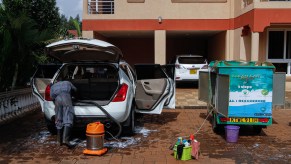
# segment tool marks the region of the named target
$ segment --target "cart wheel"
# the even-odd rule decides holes
[[[253,126],[253,131],[254,129],[255,134],[260,134],[262,130],[262,126]]]
[[[218,133],[219,131],[219,130],[215,116],[215,114],[213,114],[212,121],[211,120],[212,126],[212,128],[213,132]]]

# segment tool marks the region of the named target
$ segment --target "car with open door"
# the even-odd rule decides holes
[[[109,129],[118,127],[124,131],[130,132],[134,131],[135,113],[160,114],[163,108],[175,108],[175,81],[164,71],[160,65],[156,64],[140,64],[135,66],[135,70],[127,63],[121,59],[123,55],[121,51],[115,46],[109,43],[100,40],[92,39],[71,39],[67,40],[62,40],[51,44],[47,46],[47,55],[60,61],[62,65],[56,72],[46,85],[37,85],[37,81],[42,80],[42,78],[35,74],[32,81],[32,86],[33,94],[39,99],[46,120],[50,123],[48,127],[50,132],[54,132],[52,126],[55,118],[54,103],[50,97],[50,86],[58,81],[65,80],[69,81],[77,87],[77,92],[72,95],[73,99],[73,104],[75,116],[74,123],[74,127],[85,127],[87,123],[100,121],[104,124],[106,129]]]

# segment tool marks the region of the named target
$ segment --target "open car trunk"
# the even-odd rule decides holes
[[[118,88],[119,84],[118,72],[117,68],[113,65],[107,64],[65,64],[62,68],[57,77],[57,81],[62,80],[66,80],[71,81],[73,85],[77,88],[77,92],[72,94],[73,100],[75,105],[81,105],[81,102],[86,100],[91,101],[96,101],[100,105],[104,105],[108,104],[115,94]]]

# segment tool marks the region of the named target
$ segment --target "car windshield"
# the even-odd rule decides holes
[[[178,60],[179,63],[182,64],[203,64],[205,63],[205,59],[202,57],[179,57]]]

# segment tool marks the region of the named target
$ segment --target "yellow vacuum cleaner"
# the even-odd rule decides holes
[[[95,123],[89,123],[87,126],[86,133],[87,139],[87,143],[86,148],[83,152],[84,154],[91,155],[98,155],[100,156],[106,153],[107,152],[107,148],[104,148],[104,135],[105,131],[104,130],[104,126],[102,123],[98,122],[93,122]]]

